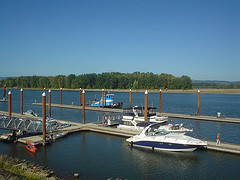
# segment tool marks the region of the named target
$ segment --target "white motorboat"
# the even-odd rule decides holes
[[[165,130],[159,130],[159,127],[162,125],[158,123],[154,123],[145,128],[141,133],[130,138],[126,139],[126,140],[130,145],[159,150],[168,151],[179,151],[177,152],[186,151],[193,151],[198,148],[207,146],[207,142],[188,136],[178,133],[171,133]]]
[[[154,122],[162,123],[167,121],[168,117],[164,116],[157,116],[156,113],[156,108],[154,107],[148,107],[147,112],[147,122],[145,122],[144,113],[144,107],[134,106],[135,107],[131,107],[123,109],[123,116],[121,124],[118,125],[117,128],[122,129],[137,131],[141,131],[142,130],[151,123],[156,123]]]
[[[165,130],[171,133],[180,133],[185,134],[187,132],[192,132],[193,130],[194,129],[189,129],[184,127],[183,123],[179,124],[181,125],[177,124],[169,124],[166,122],[167,123],[162,123],[161,126],[159,126],[158,130]]]

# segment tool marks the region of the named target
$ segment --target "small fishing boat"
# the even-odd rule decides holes
[[[36,153],[36,147],[32,144],[28,142],[26,142],[26,149],[31,152],[34,153]]]
[[[193,151],[198,148],[205,147],[207,146],[207,142],[205,141],[181,134],[182,133],[171,133],[165,130],[159,130],[159,126],[162,124],[156,123],[150,125],[146,128],[139,134],[125,140],[132,146],[136,146],[153,149],[167,151],[175,151],[180,152]]]

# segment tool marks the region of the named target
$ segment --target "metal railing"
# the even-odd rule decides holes
[[[0,115],[0,129],[15,130],[26,131],[33,132],[37,132],[41,133],[42,131],[42,120],[40,119],[37,120],[29,118],[21,117],[8,116],[4,115]],[[50,120],[46,122],[46,133],[50,133],[58,130],[58,124],[57,122],[53,120]]]

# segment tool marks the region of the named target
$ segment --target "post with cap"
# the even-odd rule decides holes
[[[198,117],[200,114],[200,90],[198,90]]]
[[[82,108],[83,112],[82,117],[82,121],[84,125],[85,123],[85,90],[83,90],[82,95],[83,96],[82,101],[83,101],[82,104],[83,107]]]
[[[160,88],[160,96],[159,109],[160,114],[162,111],[162,90]]]
[[[50,118],[51,116],[51,90],[49,88],[48,95],[48,101],[49,103],[48,108],[48,113]]]
[[[43,91],[44,89],[44,94],[46,92],[46,88],[44,87]]]
[[[46,142],[46,96],[45,92],[43,92],[42,97],[42,120],[43,118],[42,125],[42,129],[43,135],[42,133],[43,141],[43,146],[45,146]]]
[[[20,107],[21,115],[23,115],[23,89],[21,89],[20,92]]]
[[[104,100],[104,89],[102,89],[102,108],[104,108],[104,103],[105,105]]]
[[[145,94],[145,101],[144,114],[144,119],[146,123],[147,121],[147,117],[148,103],[148,92],[146,89]]]
[[[62,88],[60,88],[60,103],[62,106]]]
[[[131,88],[129,91],[129,107],[131,107]]]
[[[82,91],[80,87],[79,92],[79,105],[80,107],[82,103],[81,102]]]
[[[8,111],[9,119],[11,119],[12,111],[12,109],[11,100],[12,102],[11,97],[11,91],[9,91],[8,94]]]

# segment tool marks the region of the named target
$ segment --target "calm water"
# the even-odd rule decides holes
[[[7,144],[0,142],[0,153],[30,160],[48,167],[56,172],[60,177],[71,178],[74,173],[79,173],[81,179],[104,179],[111,178],[134,179],[174,179],[178,178],[183,179],[211,179],[215,178],[226,179],[238,179],[240,173],[239,168],[240,160],[240,156],[224,153],[209,151],[197,151],[190,153],[177,153],[155,152],[148,150],[137,148],[132,148],[126,144],[125,138],[121,137],[88,132],[82,133],[75,133],[54,142],[44,148],[40,146],[35,156],[25,150],[25,146],[19,143]],[[214,123],[210,122],[176,119],[172,119],[176,123],[183,122],[185,126],[195,129],[189,135],[202,139],[215,140],[217,133],[220,133],[221,141],[240,144],[240,125],[228,123]],[[229,117],[240,117],[240,95],[201,94],[200,114],[216,116],[217,111]],[[183,113],[187,114],[197,112],[197,94],[178,94],[162,93],[162,112]],[[78,122],[82,121],[82,114],[81,110],[76,110],[57,108],[52,108],[52,115],[54,118]],[[40,114],[41,114],[41,106],[32,106],[32,102],[41,102],[41,98],[42,91],[36,90],[24,90],[24,111],[31,109]],[[63,91],[63,104],[70,104],[79,105],[79,92],[75,91]],[[20,95],[19,90],[11,90],[12,96],[13,112],[20,112]],[[132,93],[132,105],[144,105],[144,93]],[[149,93],[148,104],[151,106],[159,107],[159,93]],[[95,121],[105,113],[86,111],[86,122],[91,122]],[[128,93],[119,93],[115,93],[115,102],[124,102],[124,107],[128,107]],[[101,92],[90,92],[86,91],[86,100],[101,97]],[[59,91],[52,91],[52,103],[59,103]],[[8,111],[7,103],[0,103],[0,110]],[[1,88],[0,97],[4,93]],[[1,135],[5,130],[0,130]]]

